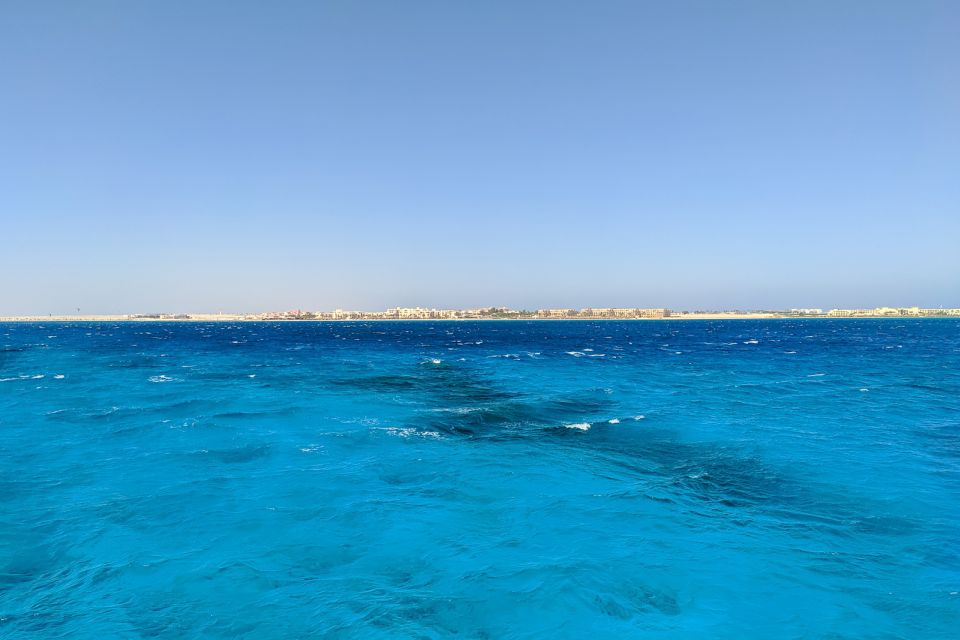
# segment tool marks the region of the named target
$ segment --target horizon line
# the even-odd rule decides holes
[[[130,320],[203,321],[226,320],[263,321],[422,320],[469,320],[473,319],[510,320],[604,320],[723,318],[782,318],[909,317],[960,317],[960,308],[882,307],[860,308],[720,309],[675,310],[665,308],[615,307],[554,308],[530,310],[522,309],[518,310],[503,306],[492,306],[461,309],[443,309],[420,307],[391,307],[383,311],[348,310],[338,309],[331,311],[304,311],[300,309],[286,311],[197,313],[193,312],[109,313],[82,314],[78,308],[76,314],[18,314],[0,315],[0,321],[119,321]]]

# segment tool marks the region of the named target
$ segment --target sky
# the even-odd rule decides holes
[[[243,312],[289,309],[381,309],[392,306],[651,307],[682,309],[911,306],[960,307],[960,5],[953,1],[522,1],[102,1],[0,0],[0,315],[66,313]]]

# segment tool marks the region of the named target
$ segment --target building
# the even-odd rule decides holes
[[[670,311],[666,309],[621,308],[588,308],[581,310],[579,316],[586,318],[623,319],[657,318],[664,318],[670,316]]]
[[[414,308],[394,308],[388,309],[386,315],[398,319],[438,319],[444,317],[444,314],[448,314],[452,312],[441,311],[436,309],[429,309],[416,307]]]
[[[665,318],[671,316],[671,310],[664,308],[656,308],[654,309],[633,309],[637,313],[636,317],[643,318]]]
[[[579,313],[574,309],[546,309],[537,311],[537,317],[543,319],[552,319],[576,317]]]
[[[956,309],[922,309],[918,307],[899,308],[887,307],[879,307],[872,309],[832,309],[826,315],[829,317],[911,317],[934,316],[951,316],[960,315],[960,310]]]
[[[579,311],[572,309],[548,309],[536,311],[536,317],[544,319],[571,318],[612,319],[666,318],[671,316],[671,310],[662,308],[585,308]]]

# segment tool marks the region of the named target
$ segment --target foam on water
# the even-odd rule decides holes
[[[0,324],[0,607],[0,637],[7,638],[748,638],[953,638],[960,621],[960,321],[893,319],[637,322],[62,323],[53,341],[39,324]]]

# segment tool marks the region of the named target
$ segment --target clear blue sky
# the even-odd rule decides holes
[[[660,306],[679,308],[912,305],[960,307],[960,3],[953,1],[695,2],[525,1],[244,2],[7,0],[0,7],[0,313],[192,311],[506,305],[517,307]]]

